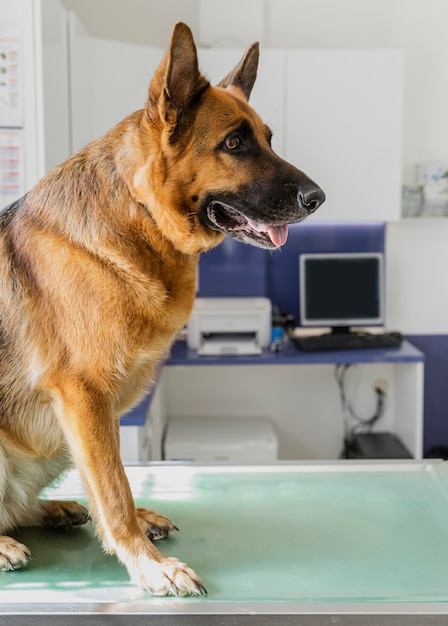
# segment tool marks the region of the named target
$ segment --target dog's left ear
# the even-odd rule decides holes
[[[247,100],[249,99],[252,89],[256,79],[259,59],[259,45],[257,41],[248,48],[240,62],[217,86],[225,88],[231,86],[236,86],[242,90]]]
[[[149,95],[146,108],[150,118],[154,118],[154,112],[165,123],[175,126],[183,110],[190,106],[197,96],[209,86],[208,81],[201,75],[198,65],[197,51],[191,30],[186,24],[180,22],[174,27],[169,48],[166,54],[155,73],[149,89]]]

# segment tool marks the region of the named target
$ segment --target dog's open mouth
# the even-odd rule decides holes
[[[207,215],[210,221],[220,229],[224,231],[230,235],[235,234],[243,235],[245,239],[256,242],[263,247],[276,248],[285,244],[288,236],[288,224],[273,225],[262,223],[247,217],[235,208],[217,201],[212,201],[207,208]]]

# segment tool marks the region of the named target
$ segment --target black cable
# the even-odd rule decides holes
[[[352,366],[349,364],[337,364],[335,367],[335,375],[339,390],[342,414],[343,412],[344,434],[344,439],[343,450],[341,453],[341,458],[349,458],[349,453],[353,446],[353,439],[357,432],[361,431],[370,432],[374,424],[383,416],[385,407],[385,393],[381,387],[375,386],[376,400],[376,406],[375,411],[371,417],[367,418],[360,417],[355,411],[351,405],[347,396],[345,379],[348,369]],[[357,423],[350,427],[350,418]]]

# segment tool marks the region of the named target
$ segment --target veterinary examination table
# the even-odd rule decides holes
[[[129,584],[127,572],[114,557],[104,555],[89,525],[64,531],[25,528],[12,535],[29,546],[35,558],[26,569],[0,574],[0,625],[95,624],[127,624],[200,625],[227,624],[374,625],[378,624],[413,625],[428,619],[430,624],[448,624],[448,464],[440,461],[349,462],[282,463],[266,466],[239,466],[151,465],[126,467],[137,505],[155,509],[171,518],[181,531],[156,544],[162,552],[185,561],[200,574],[209,593],[205,598],[155,598]],[[46,497],[84,500],[83,489],[75,471],[58,486],[47,490]]]

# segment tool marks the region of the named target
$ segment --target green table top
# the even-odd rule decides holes
[[[258,467],[141,466],[126,468],[138,506],[147,506],[171,518],[181,531],[156,544],[162,552],[185,561],[200,574],[208,591],[207,598],[156,599],[128,584],[128,573],[115,559],[103,553],[90,525],[65,531],[41,529],[23,529],[12,535],[30,547],[35,558],[28,567],[17,571],[0,573],[0,614],[3,604],[28,604],[139,603],[168,610],[179,604],[185,609],[217,603],[249,604],[253,606],[340,603],[370,604],[448,602],[448,468],[446,463],[433,462],[361,463],[342,462],[327,464],[286,464]],[[78,477],[74,473],[63,484],[47,491],[48,496],[83,499]]]

